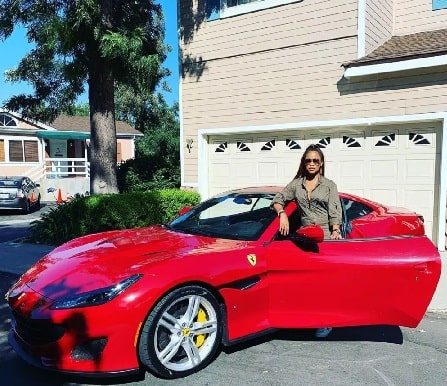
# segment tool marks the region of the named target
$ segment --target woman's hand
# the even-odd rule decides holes
[[[337,240],[342,239],[342,237],[339,229],[334,229],[331,234],[330,237],[330,239],[334,239]]]
[[[286,236],[289,234],[289,222],[287,214],[284,212],[279,215],[280,217],[280,223],[279,230],[281,234],[281,235]]]

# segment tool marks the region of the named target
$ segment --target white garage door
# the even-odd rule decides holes
[[[437,178],[439,172],[436,160],[440,158],[440,146],[437,147],[436,134],[439,130],[436,124],[412,124],[368,127],[367,129],[352,128],[328,130],[296,131],[269,133],[256,133],[222,136],[212,136],[209,140],[209,194],[212,195],[233,188],[266,185],[285,185],[294,177],[304,150],[311,143],[319,144],[322,148],[326,159],[326,176],[336,182],[340,191],[352,193],[386,204],[405,207],[418,212],[424,216],[427,235],[436,243],[438,221]]]

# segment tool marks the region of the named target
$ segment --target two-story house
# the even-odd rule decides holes
[[[182,186],[199,190],[203,199],[226,189],[254,185],[285,185],[295,175],[303,150],[311,143],[319,143],[326,156],[326,175],[338,183],[338,189],[388,204],[406,207],[423,214],[427,233],[440,250],[445,250],[446,212],[447,140],[445,134],[447,126],[447,0],[349,0],[345,1],[303,0],[178,0],[179,36],[182,65],[180,87],[181,146]]]

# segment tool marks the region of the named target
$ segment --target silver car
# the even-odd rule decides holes
[[[0,177],[0,210],[19,210],[25,213],[30,213],[32,209],[40,209],[41,196],[39,187],[41,186],[30,179],[30,178],[23,176],[17,176],[13,177]]]

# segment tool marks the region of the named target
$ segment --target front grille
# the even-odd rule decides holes
[[[52,323],[51,320],[34,320],[19,314],[13,310],[13,316],[16,332],[20,337],[23,340],[28,344],[33,345],[41,345],[57,341],[63,336],[66,330],[63,326],[57,325]]]
[[[98,360],[105,347],[107,342],[107,338],[98,338],[96,339],[92,339],[76,346],[72,352],[71,357],[76,360]]]

